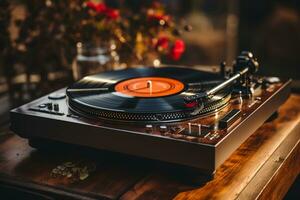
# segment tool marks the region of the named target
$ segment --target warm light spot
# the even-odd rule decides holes
[[[161,62],[160,61],[159,59],[155,59],[153,62],[153,64],[155,67],[159,66]]]
[[[95,77],[89,76],[87,76],[83,78],[84,81],[93,82],[101,82],[104,83],[102,82],[107,83],[116,83],[116,81],[114,80],[107,79]]]

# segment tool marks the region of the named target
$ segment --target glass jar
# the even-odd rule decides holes
[[[73,76],[74,80],[78,80],[84,77],[85,76],[102,72],[110,70],[113,70],[116,65],[117,65],[119,58],[119,57],[116,51],[116,46],[114,43],[110,43],[105,45],[97,45],[89,43],[84,43],[78,42],[77,45],[77,54],[73,62],[72,66]]]

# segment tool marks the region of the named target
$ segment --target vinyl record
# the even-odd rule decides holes
[[[207,90],[223,80],[218,75],[211,73],[179,67],[163,67],[161,68],[147,67],[142,68],[134,68],[123,70],[106,72],[94,75],[88,76],[70,86],[67,90],[68,101],[71,109],[76,112],[87,117],[100,118],[122,121],[158,122],[165,121],[177,121],[193,117],[190,113],[195,109],[187,107],[184,101],[184,97],[188,95],[192,95],[198,92]],[[229,90],[221,92],[205,103],[204,107],[198,115],[206,114],[222,107],[226,104],[230,98]]]

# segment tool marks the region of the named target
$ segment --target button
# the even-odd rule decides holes
[[[162,125],[160,126],[159,127],[159,131],[163,133],[167,132],[168,130],[167,131],[167,126],[166,125]]]
[[[48,106],[45,104],[41,104],[37,107],[42,108],[46,108]]]
[[[63,99],[67,96],[66,95],[65,93],[59,93],[55,92],[57,93],[53,93],[48,96],[49,99],[56,100]]]
[[[65,113],[51,111],[51,110],[40,109],[34,108],[29,108],[29,110],[43,113],[51,114],[63,116],[64,114]]]
[[[48,103],[47,106],[48,109],[51,110],[53,109],[53,107],[52,103]]]
[[[149,133],[153,131],[153,126],[151,125],[146,125],[145,129],[146,127],[146,132],[148,132]]]
[[[59,111],[59,104],[54,104],[53,107],[54,105],[54,110],[57,111]]]

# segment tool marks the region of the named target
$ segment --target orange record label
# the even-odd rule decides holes
[[[135,78],[123,81],[119,83],[115,86],[115,91],[116,91],[129,96],[140,97],[161,97],[175,94],[181,92],[184,88],[184,84],[181,82],[177,80],[163,77],[142,77],[140,78]]]

